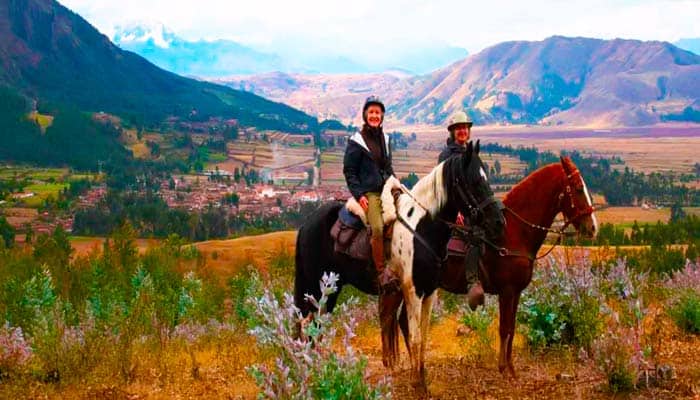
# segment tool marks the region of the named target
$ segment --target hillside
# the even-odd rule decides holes
[[[494,46],[423,78],[392,110],[408,122],[442,123],[451,112],[462,107],[473,109],[481,121],[504,122],[591,125],[644,125],[661,121],[665,115],[681,112],[685,107],[695,105],[700,97],[700,57],[667,43],[626,40],[604,40],[581,38],[553,37],[540,42],[507,42]]]
[[[700,122],[700,56],[663,42],[645,42],[633,40],[604,40],[555,36],[539,42],[518,41],[501,43],[426,75],[400,79],[386,75],[333,75],[311,76],[292,75],[290,79],[270,79],[269,75],[241,78],[227,83],[233,87],[241,87],[300,108],[317,115],[329,114],[346,121],[356,118],[362,95],[357,93],[358,89],[374,92],[385,98],[389,106],[388,119],[404,123],[442,124],[454,110],[466,107],[478,123],[563,124],[585,126],[631,126],[652,124],[668,120]]]
[[[55,103],[68,104],[85,111],[104,111],[148,124],[156,124],[170,116],[205,119],[214,115],[237,119],[242,125],[296,132],[317,129],[316,119],[288,106],[272,102],[251,94],[212,84],[184,78],[156,67],[138,55],[118,48],[82,18],[53,0],[13,0],[0,2],[0,84],[11,87],[32,99],[39,100],[40,107]]]
[[[293,74],[277,72],[250,76],[233,76],[216,79],[215,82],[227,85],[233,88],[252,92],[267,98],[285,102],[321,119],[336,119],[341,120],[345,123],[351,123],[355,119],[359,119],[359,109],[367,96],[372,93],[387,93],[391,95],[402,93],[407,89],[403,87],[407,82],[406,78],[411,76],[402,72],[367,74]],[[389,105],[399,100],[401,96],[393,96],[384,99]]]

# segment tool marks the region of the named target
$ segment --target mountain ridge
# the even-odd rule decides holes
[[[241,77],[227,81],[230,86],[246,88],[274,99],[284,99],[310,113],[321,115],[330,115],[343,121],[356,120],[361,96],[354,96],[354,109],[346,111],[347,98],[355,87],[348,82],[368,81],[372,92],[386,99],[388,106],[388,118],[407,124],[443,124],[452,112],[466,107],[478,123],[601,126],[646,125],[671,120],[679,120],[696,115],[695,109],[700,107],[700,57],[666,42],[618,39],[610,40],[575,37],[554,36],[541,41],[510,41],[497,44],[428,74],[400,79],[378,78],[367,75],[310,77],[293,75],[300,82],[310,80],[323,83],[324,90],[298,83],[296,88],[289,88],[280,95],[260,77]]]
[[[120,49],[81,17],[53,0],[11,0],[0,5],[0,70],[0,84],[16,88],[22,93],[43,103],[67,103],[86,111],[103,111],[134,118],[155,124],[171,116],[187,118],[196,111],[198,118],[205,119],[211,116],[221,116],[237,119],[241,125],[295,132],[317,129],[318,120],[289,106],[264,99],[253,94],[183,77],[159,68],[137,54]]]

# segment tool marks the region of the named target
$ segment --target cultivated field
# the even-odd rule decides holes
[[[700,162],[700,128],[673,127],[675,126],[647,128],[622,128],[609,130],[548,128],[515,126],[511,127],[487,127],[481,128],[477,126],[472,129],[472,139],[480,138],[485,142],[497,142],[503,145],[535,147],[541,150],[548,150],[557,154],[562,150],[576,150],[587,154],[608,157],[620,157],[632,169],[643,172],[671,171],[686,173],[692,172],[694,163]],[[405,127],[418,133],[420,143],[426,147],[443,141],[446,133],[444,129],[429,127]]]

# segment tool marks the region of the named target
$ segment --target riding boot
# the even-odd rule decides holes
[[[480,305],[484,305],[484,291],[480,281],[476,281],[472,286],[469,291],[467,295],[469,307],[473,311]]]
[[[398,277],[395,276],[391,268],[386,268],[384,253],[384,242],[381,236],[371,238],[372,257],[378,276],[380,291],[384,292],[391,291],[399,288],[399,282]]]
[[[478,270],[480,262],[481,252],[481,246],[473,246],[468,249],[465,266],[466,282],[472,285],[467,295],[469,307],[474,310],[480,305],[484,305],[484,291],[478,276]]]

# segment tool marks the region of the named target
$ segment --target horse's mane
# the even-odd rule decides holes
[[[564,171],[561,163],[551,163],[540,168],[515,185],[506,195],[503,200],[504,205],[512,208],[525,205],[523,203],[528,203],[532,200],[532,195],[543,188],[545,180],[560,179],[563,177]]]
[[[429,213],[434,217],[438,212],[447,202],[447,195],[443,183],[443,165],[448,161],[445,161],[434,167],[430,173],[419,180],[415,185],[411,191],[411,193],[420,204],[428,209]]]

